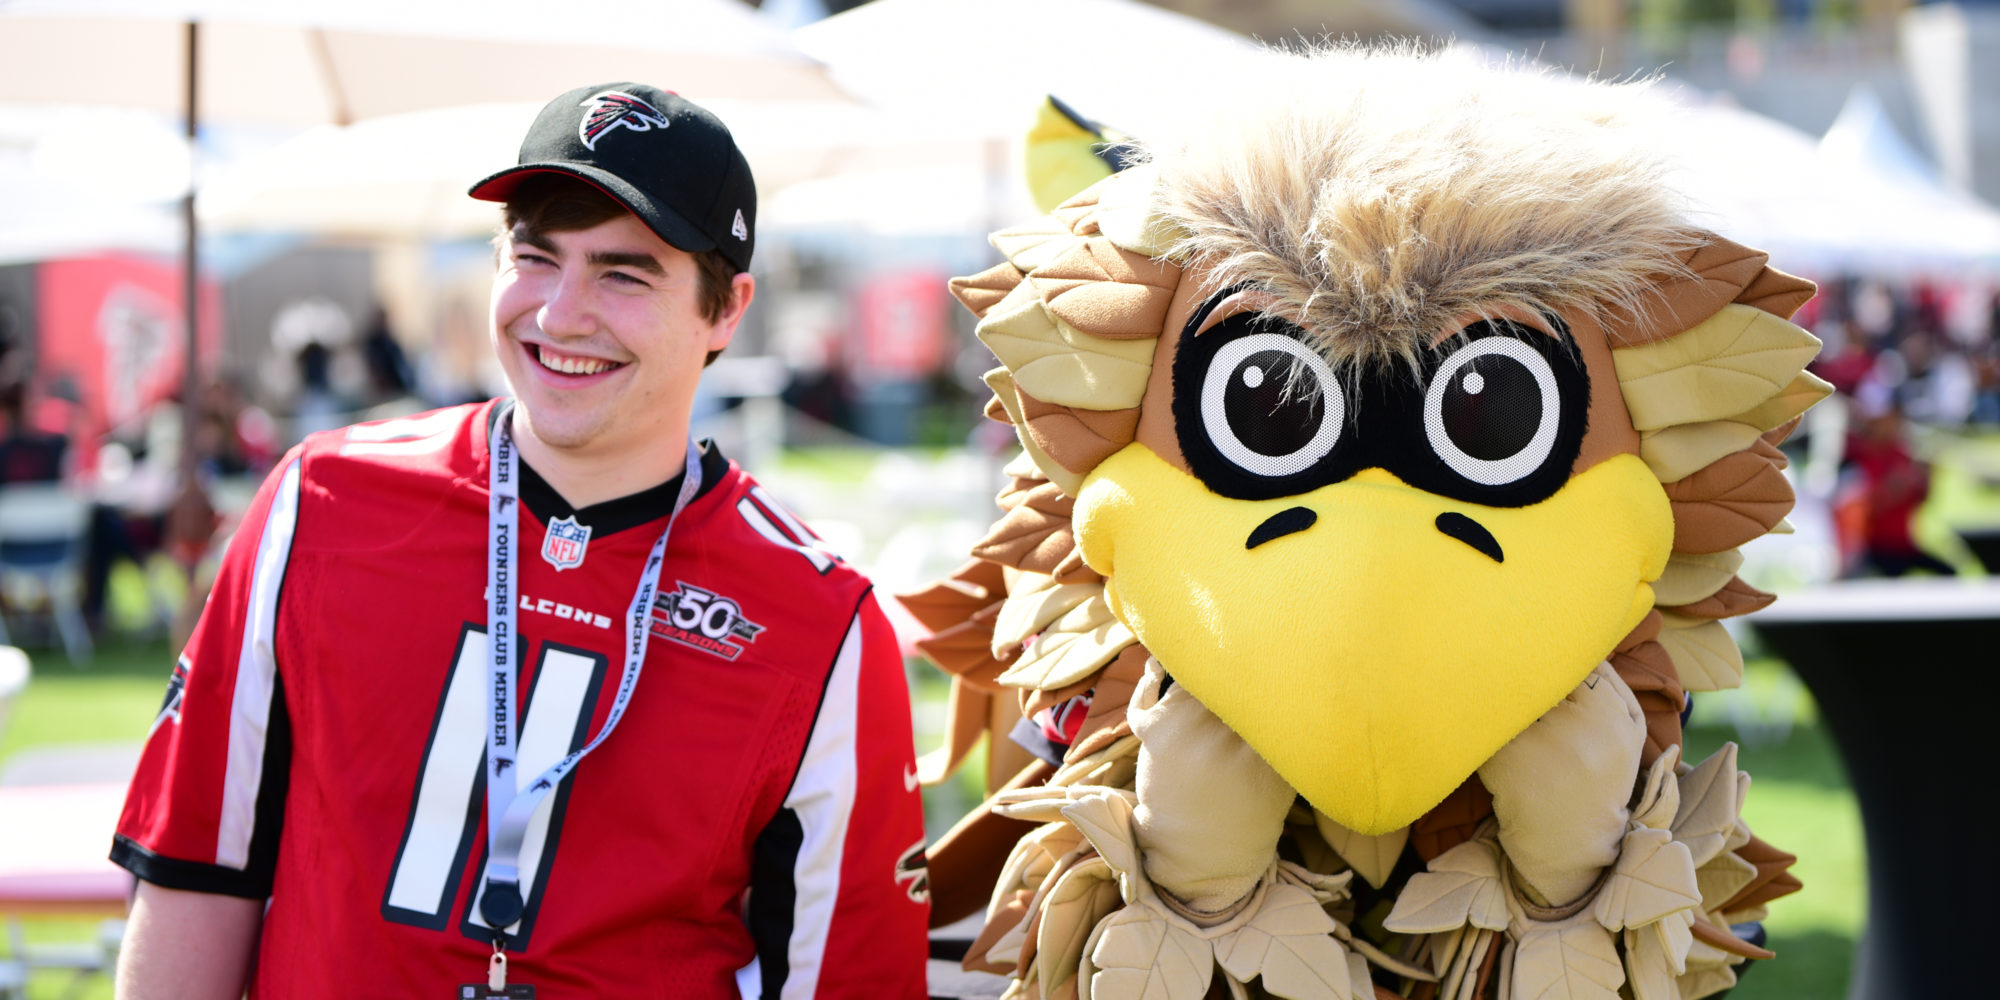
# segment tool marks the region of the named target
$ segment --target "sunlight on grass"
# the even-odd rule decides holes
[[[1768,926],[1773,934],[1827,931],[1857,938],[1865,922],[1867,891],[1864,843],[1858,804],[1847,790],[1828,790],[1804,784],[1754,781],[1745,809],[1745,819],[1759,836],[1800,856],[1792,871],[1805,886],[1800,892],[1773,903]]]
[[[1843,996],[1867,907],[1865,852],[1858,810],[1836,751],[1819,721],[1811,696],[1783,663],[1753,658],[1740,691],[1699,695],[1687,737],[1689,761],[1700,761],[1728,740],[1740,744],[1739,765],[1754,776],[1744,817],[1761,838],[1801,858],[1793,870],[1806,888],[1773,903],[1767,925],[1778,960],[1753,966],[1730,1000],[1771,1000]],[[79,669],[50,651],[36,651],[34,679],[0,738],[0,766],[20,748],[61,744],[141,740],[157,711],[174,653],[164,641],[106,642],[92,666]],[[976,752],[953,782],[925,791],[927,831],[933,839],[979,801],[983,754]],[[947,679],[925,663],[910,665],[918,751],[928,751],[942,742]],[[95,920],[40,920],[23,922],[29,944],[88,944],[99,932]],[[108,980],[94,979],[73,995],[68,973],[41,973],[30,983],[30,1000],[71,996],[100,1000],[112,996]],[[146,612],[136,601],[129,608],[135,621]]]
[[[159,709],[174,657],[164,642],[105,643],[89,667],[76,667],[52,651],[34,651],[31,683],[15,703],[6,731],[0,734],[0,766],[20,748],[61,744],[141,741]]]
[[[0,769],[18,750],[74,744],[133,743],[143,739],[159,708],[175,654],[164,641],[111,640],[100,645],[90,666],[78,667],[54,650],[30,650],[34,671],[29,685],[15,703],[4,733],[0,733]],[[29,978],[28,1000],[108,1000],[113,995],[109,979],[101,976],[78,981],[70,971],[43,969]],[[55,946],[66,948],[91,947],[98,937],[100,922],[94,919],[34,919],[20,921],[28,948]],[[143,596],[129,600],[135,585],[144,585],[135,567],[127,567],[122,586],[114,584],[113,616],[128,614],[134,622],[143,624],[151,611]]]
[[[1743,817],[1759,838],[1800,858],[1791,871],[1803,884],[1801,891],[1770,903],[1768,947],[1780,957],[1752,967],[1730,1000],[1791,1000],[1795,998],[1836,998],[1845,995],[1856,945],[1864,925],[1867,901],[1867,876],[1860,813],[1842,763],[1827,731],[1818,724],[1818,712],[1809,692],[1788,667],[1772,658],[1748,661],[1743,686],[1735,691],[1699,694],[1686,736],[1688,761],[1697,763],[1729,741],[1739,744],[1738,766],[1752,777]]]

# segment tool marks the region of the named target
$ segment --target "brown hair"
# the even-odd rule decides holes
[[[504,204],[502,231],[495,243],[520,224],[540,232],[572,232],[591,228],[629,213],[629,209],[588,182],[561,175],[545,174],[527,178]],[[728,308],[732,295],[734,276],[743,272],[716,249],[691,253],[698,267],[697,305],[704,319],[713,322]],[[712,363],[722,351],[709,351],[704,365]]]

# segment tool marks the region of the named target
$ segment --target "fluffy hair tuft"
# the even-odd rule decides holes
[[[1155,136],[1136,151],[1157,166],[1159,209],[1184,234],[1168,255],[1204,272],[1212,289],[1248,283],[1278,295],[1277,314],[1305,329],[1335,363],[1415,364],[1422,350],[1466,322],[1514,310],[1592,319],[1610,331],[1645,316],[1660,282],[1685,273],[1678,258],[1702,241],[1665,179],[1668,164],[1645,127],[1661,101],[1647,93],[1651,81],[1612,83],[1576,80],[1552,71],[1481,63],[1470,55],[1405,46],[1391,49],[1326,48],[1304,53],[1269,53],[1220,85],[1212,111],[1189,115],[1184,139]]]

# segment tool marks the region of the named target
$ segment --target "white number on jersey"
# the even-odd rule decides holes
[[[484,684],[488,649],[485,629],[468,624],[462,634],[427,746],[407,824],[381,908],[384,919],[431,929],[445,929],[474,845],[483,841],[484,770],[487,694]],[[552,643],[543,644],[522,718],[517,776],[524,784],[587,741],[589,722],[609,662],[601,655]],[[516,947],[525,947],[547,879],[545,861],[553,853],[568,798],[568,777],[562,786],[536,809],[523,845],[520,866],[526,906],[522,920],[508,931]],[[490,930],[480,917],[477,887],[460,917],[462,931],[479,940],[490,939]]]
[[[460,424],[460,416],[455,410],[443,410],[424,416],[393,419],[354,425],[347,428],[341,450],[342,455],[367,455],[390,456],[427,454],[441,450],[450,443]]]

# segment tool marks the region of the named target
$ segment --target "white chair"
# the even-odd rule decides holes
[[[25,652],[11,645],[0,645],[0,735],[4,735],[14,699],[24,690],[32,674],[30,662]]]
[[[26,1000],[29,976],[44,969],[70,973],[62,997],[76,997],[92,978],[111,974],[124,928],[123,919],[108,919],[100,923],[95,940],[29,945],[17,914],[0,915],[5,941],[0,948],[0,1000]],[[0,787],[73,784],[95,782],[123,783],[128,781],[143,745],[135,743],[69,744],[18,750],[0,770]],[[16,647],[0,644],[0,734],[4,734],[12,702],[26,686],[32,673],[28,656]]]
[[[92,655],[92,642],[81,612],[84,558],[90,512],[87,502],[58,483],[16,483],[0,486],[0,593],[24,606],[39,601],[45,604],[66,652],[73,663],[87,663]],[[4,620],[0,619],[0,643],[11,643]]]
[[[4,735],[14,700],[26,686],[31,673],[29,660],[23,651],[10,645],[0,645],[0,735]],[[10,917],[8,921],[9,943],[7,957],[0,957],[0,1000],[13,1000],[26,996],[27,966],[20,958],[21,953],[15,930],[17,925]]]

